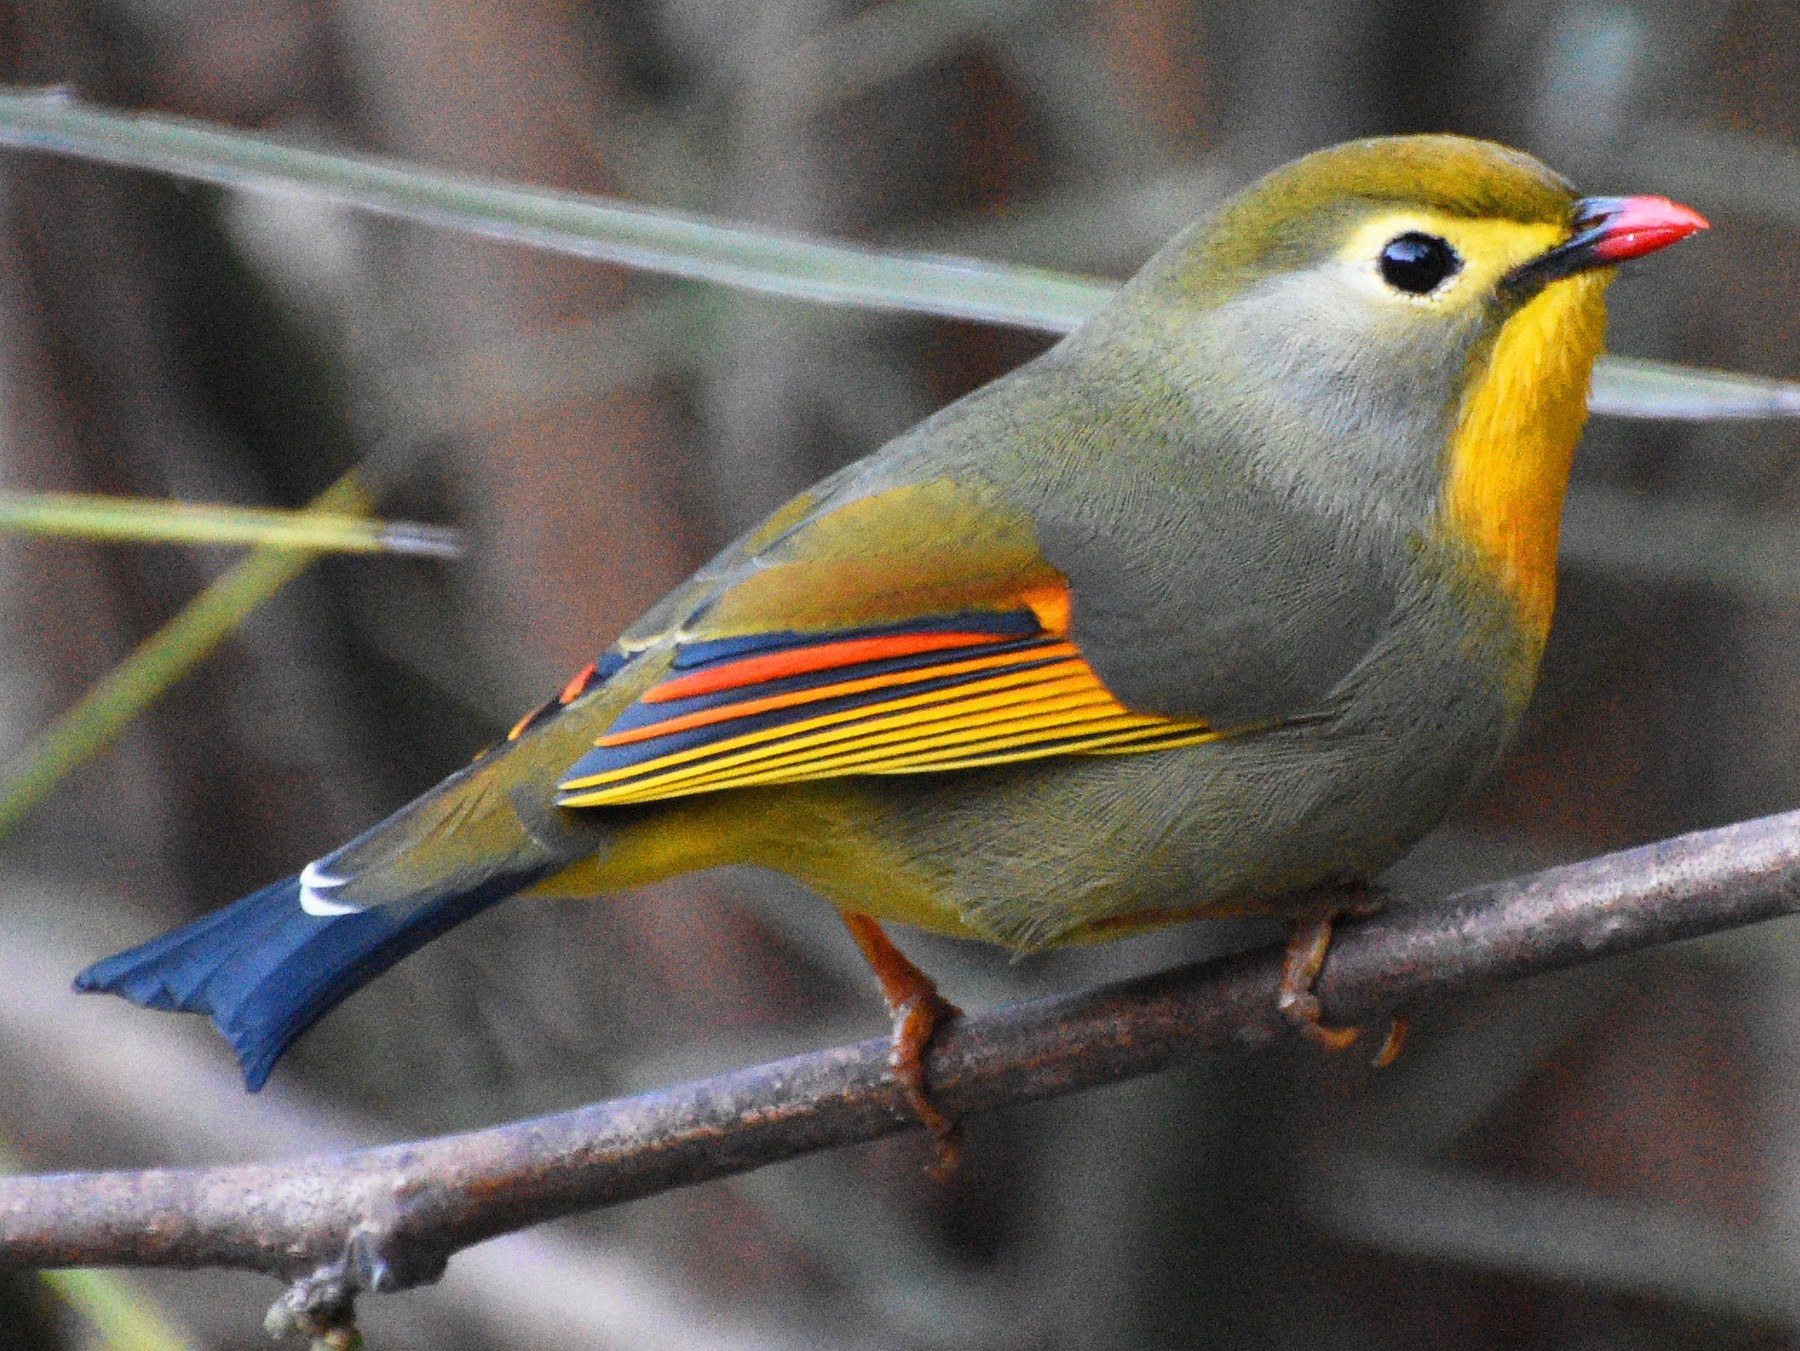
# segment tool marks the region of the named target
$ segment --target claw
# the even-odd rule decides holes
[[[1398,1014],[1391,1019],[1387,1035],[1379,1051],[1371,1063],[1376,1069],[1386,1068],[1397,1060],[1404,1046],[1409,1028],[1409,1017],[1404,1014]]]
[[[1348,911],[1343,905],[1324,905],[1303,912],[1293,920],[1276,997],[1277,1007],[1302,1034],[1330,1051],[1343,1051],[1360,1036],[1361,1028],[1328,1026],[1323,1023],[1321,1005],[1312,987],[1322,969],[1330,944],[1335,919]]]
[[[1380,911],[1381,901],[1365,893],[1359,898],[1338,899],[1301,911],[1293,920],[1276,997],[1277,1007],[1302,1034],[1331,1052],[1343,1051],[1357,1040],[1361,1028],[1330,1026],[1323,1024],[1321,1005],[1312,988],[1328,954],[1335,920],[1347,916],[1361,917]],[[1385,1068],[1397,1059],[1404,1045],[1409,1024],[1405,1014],[1393,1017],[1386,1035],[1372,1063],[1376,1068]]]

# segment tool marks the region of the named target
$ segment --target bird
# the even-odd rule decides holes
[[[949,1149],[955,1130],[926,1092],[923,1058],[934,1029],[958,1012],[880,926],[911,926],[1028,953],[1200,918],[1272,913],[1293,922],[1279,1002],[1302,1031],[1339,1046],[1355,1031],[1325,1026],[1311,990],[1335,919],[1490,769],[1520,724],[1551,623],[1561,511],[1614,269],[1707,227],[1698,213],[1659,196],[1588,197],[1523,151],[1454,135],[1357,139],[1278,167],[1173,238],[1102,309],[1043,354],[972,393],[786,503],[696,572],[474,762],[298,873],[80,973],[76,988],[211,1016],[254,1092],[297,1036],[352,992],[451,927],[511,895],[599,895],[719,864],[752,864],[788,874],[838,910],[877,977],[894,1020],[892,1068],[915,1112]]]

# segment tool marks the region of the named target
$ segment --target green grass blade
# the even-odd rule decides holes
[[[319,557],[318,549],[259,548],[219,577],[175,617],[145,641],[11,761],[0,768],[0,835],[1,839],[73,769],[110,745],[126,725],[168,688],[217,648],[258,605],[269,599]],[[311,509],[334,514],[366,513],[373,505],[354,470],[313,501]]]
[[[421,222],[671,275],[809,301],[908,311],[1064,333],[1097,310],[1117,290],[1114,282],[1018,266],[872,250],[582,195],[536,189],[372,157],[328,153],[286,145],[193,121],[101,111],[58,93],[0,88],[0,145],[53,152],[237,188],[294,191]],[[1604,357],[1596,373],[1593,410],[1604,416],[1701,420],[1793,415],[1800,406],[1800,385],[1648,362]]]
[[[0,493],[0,531],[107,541],[260,546],[344,553],[390,553],[447,557],[461,556],[460,533],[449,528],[306,511],[246,508],[65,493]]]
[[[1694,421],[1745,420],[1800,416],[1800,383],[1647,360],[1605,356],[1596,367],[1589,400],[1591,413],[1627,418]]]
[[[90,1269],[68,1269],[43,1272],[40,1279],[92,1327],[105,1351],[188,1351],[193,1343],[171,1323],[151,1299],[115,1272]]]
[[[54,152],[232,187],[295,191],[417,221],[652,271],[812,301],[915,311],[1060,331],[1073,326],[1107,299],[1111,283],[1045,271],[965,260],[916,257],[797,237],[589,196],[530,188],[371,157],[318,152],[184,120],[101,111],[58,94],[0,90],[0,145]]]

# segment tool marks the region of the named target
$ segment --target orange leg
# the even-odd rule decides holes
[[[1293,920],[1277,992],[1277,1007],[1305,1035],[1327,1049],[1340,1052],[1356,1041],[1362,1029],[1356,1027],[1334,1027],[1323,1024],[1320,1003],[1312,988],[1322,968],[1330,946],[1334,922],[1342,916],[1369,914],[1380,908],[1379,901],[1369,900],[1361,902],[1324,904],[1299,913]],[[1409,1025],[1404,1014],[1393,1018],[1387,1034],[1372,1064],[1383,1069],[1399,1058]]]
[[[933,981],[907,958],[870,916],[840,911],[845,924],[879,982],[893,1022],[890,1066],[916,1116],[936,1138],[937,1156],[931,1172],[939,1178],[947,1177],[956,1165],[961,1125],[944,1116],[928,1095],[924,1079],[924,1054],[936,1029],[945,1020],[959,1016],[961,1011],[940,995]]]

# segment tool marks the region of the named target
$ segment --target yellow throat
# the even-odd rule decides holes
[[[1540,646],[1548,632],[1554,606],[1560,518],[1573,457],[1585,420],[1589,376],[1604,339],[1603,292],[1613,272],[1602,268],[1553,283],[1516,312],[1497,336],[1480,376],[1467,387],[1449,447],[1440,511],[1451,530],[1492,568],[1517,605],[1521,624]]]

